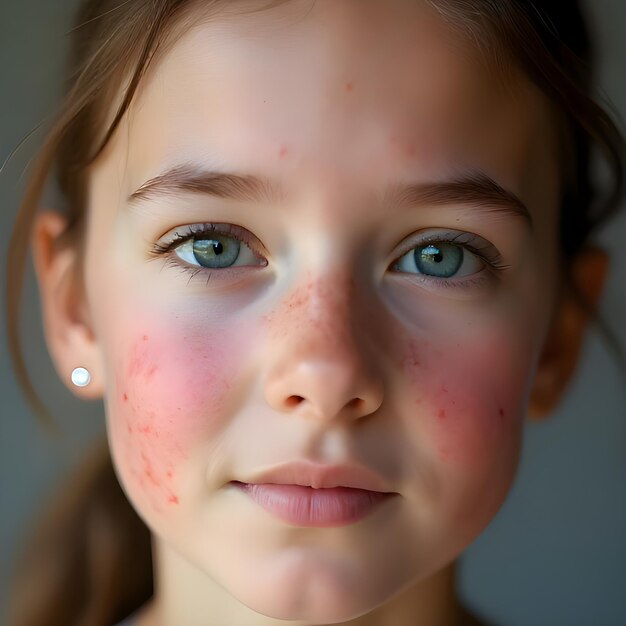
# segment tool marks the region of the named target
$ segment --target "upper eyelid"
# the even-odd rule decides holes
[[[212,223],[200,223],[188,224],[181,227],[177,227],[170,235],[160,238],[157,242],[152,244],[151,252],[158,255],[167,253],[193,239],[209,233],[215,233],[219,235],[231,237],[244,243],[249,247],[257,254],[261,254],[258,248],[264,247],[250,232],[249,236],[247,230],[234,224]]]
[[[421,236],[417,235],[407,237],[400,246],[402,251],[401,256],[405,254],[414,248],[431,243],[447,243],[461,247],[473,254],[495,265],[502,264],[503,259],[501,254],[495,246],[486,240],[476,234],[465,231],[456,231],[438,232],[434,231]],[[476,245],[469,244],[484,244],[481,249]],[[465,241],[456,241],[464,237]],[[480,250],[487,250],[484,254]]]

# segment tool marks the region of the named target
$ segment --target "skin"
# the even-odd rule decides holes
[[[465,42],[430,8],[419,2],[345,2],[290,3],[260,14],[198,25],[177,43],[148,78],[108,148],[92,169],[83,292],[72,278],[79,262],[75,248],[53,249],[65,219],[50,210],[39,215],[32,239],[47,340],[59,374],[76,395],[104,400],[111,453],[123,491],[153,533],[157,592],[140,616],[142,626],[159,624],[269,626],[286,619],[297,625],[347,623],[356,626],[424,626],[475,622],[457,603],[454,584],[455,560],[497,514],[516,475],[524,418],[549,416],[572,374],[588,319],[569,296],[559,293],[557,211],[559,188],[553,113],[543,95],[521,74],[514,77],[512,92],[502,91]],[[378,472],[401,497],[356,525],[324,529],[297,528],[278,521],[226,484],[287,460],[305,457],[322,463],[359,462]],[[281,180],[287,191],[284,202],[243,202],[181,193],[129,209],[125,199],[145,181],[182,158]],[[532,232],[519,217],[488,217],[463,204],[405,209],[380,202],[387,183],[433,181],[478,167],[523,199],[535,220]],[[391,269],[392,263],[418,244],[421,234],[451,230],[476,234],[497,247],[508,269],[482,270],[489,279],[482,287],[471,286],[464,275],[453,288],[418,281],[416,269]],[[204,223],[234,224],[250,234],[255,252],[236,269],[193,277],[149,254],[151,245],[185,225]],[[590,248],[575,261],[575,277],[591,302],[599,300],[607,265],[606,253]],[[72,387],[68,374],[79,364],[89,368],[94,379],[86,389]]]

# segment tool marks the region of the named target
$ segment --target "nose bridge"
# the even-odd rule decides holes
[[[367,358],[367,348],[359,317],[365,314],[359,307],[356,283],[351,271],[334,269],[330,271],[310,272],[281,302],[275,310],[266,317],[271,356],[268,362],[266,396],[269,403],[280,411],[292,410],[304,403],[310,413],[322,417],[331,418],[348,409],[365,414],[376,410],[382,401],[382,384],[372,366],[372,359]]]
[[[287,338],[290,344],[296,343],[302,347],[306,346],[320,352],[329,349],[335,354],[342,349],[357,349],[357,340],[354,335],[355,331],[355,315],[353,309],[356,305],[355,281],[352,274],[346,271],[320,271],[315,273],[311,271],[299,284],[284,297],[276,310],[266,317],[272,337],[276,340]]]

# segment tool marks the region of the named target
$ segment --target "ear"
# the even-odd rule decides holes
[[[87,304],[85,300],[78,255],[78,247],[74,241],[61,241],[60,236],[66,231],[67,219],[57,212],[45,211],[36,216],[31,237],[34,267],[38,283],[42,312],[43,327],[47,345],[55,367],[61,379],[71,392],[82,398],[97,398],[102,396],[103,387],[102,367],[97,343],[90,327]],[[91,375],[91,382],[85,387],[77,387],[71,381],[71,372],[78,366],[87,368]]]
[[[535,421],[547,418],[557,406],[576,369],[586,329],[591,318],[575,298],[570,290],[565,289],[556,312],[541,355],[529,401],[528,416]],[[593,247],[588,247],[578,254],[574,261],[572,269],[572,277],[581,294],[593,310],[597,309],[602,294],[607,273],[609,259],[606,251]]]

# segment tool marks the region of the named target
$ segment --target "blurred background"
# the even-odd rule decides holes
[[[616,365],[595,329],[587,335],[582,361],[573,382],[557,412],[545,423],[527,423],[521,463],[515,484],[499,514],[462,557],[460,591],[467,604],[488,620],[508,626],[626,626],[626,393]],[[40,505],[96,438],[104,436],[103,403],[79,401],[62,385],[50,361],[42,333],[37,288],[30,264],[27,271],[22,316],[24,335],[28,337],[24,350],[32,378],[64,430],[60,438],[50,438],[30,411],[10,367],[5,330],[5,261],[1,275],[0,392],[0,608],[6,605],[11,563],[24,532],[37,517]],[[39,123],[47,120],[59,98],[61,74],[76,0],[0,0],[0,167],[0,246],[6,251],[25,177],[24,171],[43,137],[40,132],[33,132],[7,163],[8,156]],[[626,117],[626,3],[622,0],[590,0],[584,3],[600,58],[599,86],[623,121]],[[626,209],[595,238],[612,256],[612,269],[600,310],[626,347]]]

